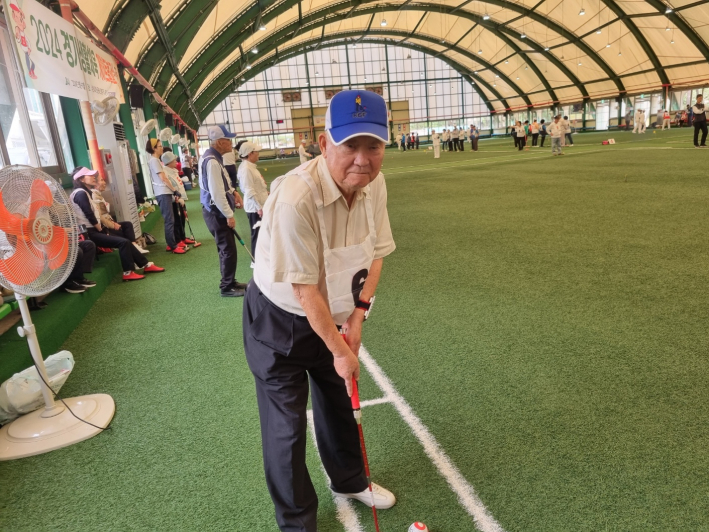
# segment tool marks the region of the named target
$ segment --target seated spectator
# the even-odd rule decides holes
[[[96,245],[90,240],[84,239],[78,242],[77,257],[73,270],[68,278],[62,286],[63,291],[74,294],[82,293],[87,289],[96,286],[96,282],[86,279],[84,275],[92,271],[96,253]]]
[[[111,235],[106,233],[99,220],[100,215],[95,205],[91,199],[91,191],[98,186],[97,179],[97,171],[88,169],[84,167],[76,167],[72,173],[74,185],[74,190],[70,196],[71,203],[77,219],[77,223],[88,239],[100,247],[113,248],[118,248],[123,270],[123,281],[130,281],[145,279],[143,275],[136,273],[136,269],[143,269],[144,273],[151,273],[164,272],[165,270],[148,261],[132,244],[127,238]]]
[[[138,251],[144,254],[150,253],[148,250],[143,248],[137,243],[134,229],[132,223],[127,221],[116,222],[109,212],[109,206],[102,194],[105,190],[107,185],[104,179],[97,175],[98,183],[98,187],[91,190],[92,199],[98,211],[101,224],[109,234],[125,238],[131,241]]]

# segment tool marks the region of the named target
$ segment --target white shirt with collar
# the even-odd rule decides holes
[[[268,197],[268,192],[266,182],[258,170],[256,164],[244,159],[243,159],[238,168],[237,175],[239,186],[243,194],[245,212],[250,213],[255,213],[262,209]]]
[[[306,315],[292,291],[292,283],[317,285],[324,298],[328,300],[322,242],[316,205],[309,185],[297,174],[289,174],[273,189],[265,204],[256,252],[256,263],[254,271],[254,282],[269,300],[282,309],[301,316]],[[322,210],[330,249],[359,244],[369,237],[369,227],[364,201],[371,198],[376,232],[375,260],[389,255],[395,248],[388,216],[386,183],[381,173],[367,186],[357,192],[350,208],[330,173],[325,160],[321,155],[298,168],[302,172],[308,172],[322,192],[324,206]]]
[[[213,203],[226,218],[233,218],[234,214],[226,197],[227,193],[233,195],[235,191],[231,186],[228,174],[226,176],[222,175],[227,171],[219,163],[216,159],[210,159],[207,164],[207,184]],[[225,190],[224,183],[224,177],[226,181],[229,190]]]

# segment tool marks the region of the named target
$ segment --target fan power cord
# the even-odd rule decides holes
[[[32,357],[34,367],[35,367],[40,378],[47,387],[54,397],[62,403],[72,415],[74,417],[78,420],[86,424],[102,431],[113,429],[111,428],[112,419],[106,427],[100,427],[77,416],[65,402],[51,387],[44,378],[37,365]]]

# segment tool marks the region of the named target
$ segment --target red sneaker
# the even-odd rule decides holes
[[[169,245],[166,249],[167,252],[170,252],[176,254],[183,254],[187,253],[187,250],[183,247],[177,246],[174,248],[170,248]]]
[[[154,264],[145,267],[144,270],[145,273],[157,273],[164,272],[166,268],[163,268],[159,267]]]
[[[186,241],[182,241],[177,243],[177,247],[183,247],[183,248],[187,246],[188,245],[184,242]]]
[[[183,241],[183,243],[191,245],[193,245],[197,242],[193,239],[189,238],[185,238]]]
[[[112,253],[113,251],[113,249],[104,247],[97,247],[98,251],[99,251],[103,253]]]
[[[130,272],[130,274],[126,275],[124,273],[123,277],[123,281],[133,281],[140,280],[144,279],[144,275],[140,275],[134,272]]]

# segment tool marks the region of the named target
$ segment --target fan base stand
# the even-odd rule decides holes
[[[46,409],[42,408],[25,415],[6,425],[0,429],[0,461],[10,460],[37,455],[68,446],[88,439],[102,432],[102,430],[87,424],[74,417],[60,402],[56,404],[64,410],[51,417],[43,417]],[[64,401],[76,416],[99,427],[107,427],[115,412],[115,404],[113,398],[106,394],[95,394],[66,399]]]

